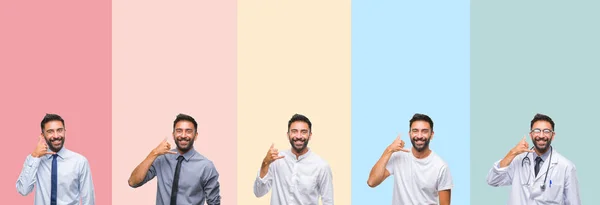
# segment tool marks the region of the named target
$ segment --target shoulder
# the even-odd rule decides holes
[[[215,169],[215,165],[214,165],[213,161],[210,160],[205,156],[196,151],[194,154],[195,155],[191,158],[195,159],[193,161],[206,168],[211,169]]]
[[[448,165],[446,161],[440,156],[436,154],[433,150],[430,156],[431,158],[431,162],[434,166],[439,167],[443,169],[447,169],[448,167]]]
[[[66,154],[68,158],[71,159],[76,162],[81,163],[88,164],[88,161],[86,157],[81,154],[78,153],[67,149],[65,149],[65,156]]]
[[[557,162],[559,166],[563,166],[566,170],[576,170],[575,164],[571,161],[556,151],[555,151],[551,154],[554,154],[557,159]]]
[[[319,169],[330,169],[330,166],[328,162],[320,156],[314,152],[311,151],[311,161],[317,165]]]

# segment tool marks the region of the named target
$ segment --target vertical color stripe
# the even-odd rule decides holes
[[[448,163],[454,182],[452,193],[452,204],[469,204],[469,148],[469,1],[464,0],[447,2],[424,2],[402,1],[398,2],[382,1],[362,1],[354,0],[352,12],[352,204],[391,204],[394,178],[391,176],[376,188],[370,188],[366,183],[372,166],[376,163],[384,151],[400,133],[407,146],[411,147],[408,132],[410,119],[415,112],[427,114],[433,119],[435,135],[429,147]]]
[[[111,194],[111,92],[111,2],[106,0],[98,1],[68,1],[0,1],[0,94],[2,101],[0,108],[2,128],[5,142],[3,158],[3,169],[0,178],[0,190],[4,204],[33,204],[35,191],[31,192],[27,197],[23,197],[16,192],[15,185],[25,159],[36,147],[40,133],[40,123],[46,113],[55,113],[61,115],[65,121],[66,130],[64,147],[81,154],[88,159],[95,187],[96,204],[110,204]]]
[[[600,59],[600,30],[597,24],[600,15],[597,11],[600,6],[598,1],[580,1],[558,2],[536,1],[472,1],[472,46],[471,65],[472,97],[471,101],[472,125],[471,161],[472,165],[471,196],[473,204],[504,204],[508,201],[510,186],[498,188],[487,185],[485,179],[494,162],[504,157],[530,130],[530,122],[536,113],[548,114],[555,123],[555,137],[552,145],[557,151],[576,165],[582,204],[595,204],[597,200],[594,195],[600,180],[597,176],[598,167],[594,153],[600,140],[592,130],[597,126],[600,100],[598,96]],[[533,147],[532,141],[528,135],[527,142]]]
[[[350,204],[350,11],[350,1],[342,0],[332,1],[268,1],[262,2],[238,1],[238,176],[238,188],[239,200],[247,204],[269,204],[270,194],[258,199],[254,196],[252,187],[261,163],[272,142],[280,150],[290,149],[287,134],[287,123],[293,114],[298,113],[306,115],[313,123],[313,136],[308,146],[330,164],[333,174],[335,204]]]
[[[172,136],[173,122],[177,114],[184,113],[193,116],[198,123],[198,137],[195,143],[195,149],[214,163],[220,174],[222,204],[237,204],[236,183],[236,20],[236,2],[231,0],[223,1],[183,1],[179,2],[165,1],[115,1],[113,9],[113,59],[113,109],[113,157],[113,204],[155,204],[157,178],[136,190],[127,186],[127,181],[134,168],[166,137],[173,147],[175,146]]]

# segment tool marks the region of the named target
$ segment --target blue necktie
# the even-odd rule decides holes
[[[52,166],[51,181],[51,205],[56,205],[57,203],[57,156],[58,156],[57,154],[53,154]]]

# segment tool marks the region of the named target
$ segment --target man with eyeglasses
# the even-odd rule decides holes
[[[219,175],[212,161],[211,161],[196,151],[193,146],[198,134],[197,130],[198,125],[194,118],[185,114],[178,114],[173,124],[173,131],[172,135],[176,145],[176,149],[172,149],[166,138],[154,149],[148,155],[133,171],[128,181],[129,186],[133,188],[139,187],[156,177],[158,178],[156,200],[157,205],[205,204],[212,205],[220,205],[221,198],[220,193]]]
[[[552,204],[580,205],[579,187],[577,178],[576,169],[573,163],[554,150],[551,144],[555,136],[554,128],[555,124],[549,116],[541,114],[536,114],[532,120],[530,126],[530,136],[534,146],[530,149],[524,137],[515,147],[510,150],[504,158],[496,162],[490,170],[487,177],[487,184],[495,187],[512,185],[508,205]]]
[[[95,204],[95,198],[94,187],[90,167],[87,159],[82,155],[65,148],[64,144],[66,136],[66,131],[64,121],[61,116],[54,114],[46,114],[41,123],[41,133],[35,149],[26,159],[22,170],[16,183],[17,190],[21,195],[26,196],[36,187],[34,202],[35,205],[59,205],[63,204],[70,205],[80,204],[85,205],[91,205]],[[10,204],[8,201],[2,204]]]
[[[332,173],[330,167],[327,162],[307,147],[309,141],[312,135],[312,125],[309,119],[305,115],[296,114],[289,120],[287,134],[292,149],[279,152],[272,144],[262,162],[254,184],[254,193],[256,197],[261,197],[268,193],[271,188],[273,189],[270,205],[290,205],[294,204],[313,205],[318,205],[318,198],[321,197],[321,201],[323,205],[330,205],[334,204],[333,195]]]
[[[417,113],[412,118],[409,122],[409,133],[412,146],[412,150],[404,149],[405,144],[399,135],[393,143],[387,147],[381,157],[373,167],[370,173],[367,183],[370,187],[374,188],[384,181],[390,174],[394,176],[394,185],[392,204],[398,205],[405,204],[425,204],[430,205],[434,204],[449,205],[451,200],[451,190],[453,187],[453,181],[447,164],[442,158],[432,151],[429,147],[430,140],[434,137],[433,122],[429,116]]]

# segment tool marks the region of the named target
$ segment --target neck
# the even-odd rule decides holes
[[[413,155],[418,159],[422,159],[428,157],[431,153],[431,151],[428,147],[421,151],[416,150],[413,146],[412,151]]]
[[[534,149],[537,155],[540,156],[541,156],[550,150],[551,150],[551,147],[550,147],[547,149],[543,150],[543,151],[536,148]]]
[[[191,148],[186,151],[180,150],[182,149],[177,148],[178,154],[179,152],[182,156],[183,155],[192,150],[193,148],[194,147]]]
[[[292,152],[296,157],[298,160],[299,156],[306,154],[308,151],[308,147],[305,148],[299,152],[292,148]]]

